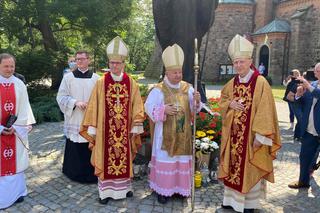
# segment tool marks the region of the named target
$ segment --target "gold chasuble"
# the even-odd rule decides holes
[[[155,86],[163,92],[164,96],[164,100],[165,104],[172,104],[178,108],[178,114],[173,116],[167,116],[163,124],[163,141],[161,149],[167,151],[169,156],[172,157],[178,155],[192,155],[192,143],[191,120],[191,113],[188,92],[190,84],[181,80],[179,89],[170,88],[168,85],[162,82]]]
[[[219,171],[218,178],[222,180],[225,185],[241,193],[248,193],[261,179],[265,179],[270,182],[274,182],[273,161],[276,157],[276,152],[281,146],[278,123],[274,99],[269,85],[267,81],[255,71],[248,83],[240,83],[238,76],[229,81],[224,87],[221,93],[221,100],[219,104],[221,108],[221,113],[223,120],[221,149]],[[272,139],[272,146],[263,145],[256,151],[253,150],[253,142],[256,133]],[[239,100],[246,108],[242,111],[236,111],[228,107],[233,99]]]
[[[130,132],[135,124],[142,123],[144,119],[144,115],[143,104],[137,83],[125,73],[121,82],[114,81],[110,73],[106,73],[103,77],[98,80],[90,98],[82,125],[80,130],[80,134],[89,141],[89,148],[92,150],[91,163],[95,168],[95,175],[102,180],[112,179],[129,178],[133,176],[132,167],[132,162],[139,146],[141,145],[140,136],[138,135],[133,138]],[[96,127],[96,136],[88,134],[88,127]]]

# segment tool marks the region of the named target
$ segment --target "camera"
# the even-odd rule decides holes
[[[296,84],[300,84],[303,83],[303,82],[294,77],[292,77],[291,80],[293,82]]]
[[[313,81],[317,80],[317,79],[314,74],[314,71],[313,70],[309,70],[306,72],[305,79],[309,81]]]

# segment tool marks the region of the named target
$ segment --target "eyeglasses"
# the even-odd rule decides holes
[[[79,61],[83,61],[89,58],[77,58],[74,60]]]
[[[110,62],[108,63],[112,66],[116,66],[121,65],[124,63],[122,62]]]

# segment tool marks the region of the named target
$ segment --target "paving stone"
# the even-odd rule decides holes
[[[97,200],[98,196],[97,184],[88,185],[72,182],[61,173],[65,141],[63,137],[63,122],[57,123],[47,123],[35,126],[29,137],[31,151],[30,154],[30,167],[25,171],[29,195],[28,194],[23,203],[17,204],[7,209],[0,212],[70,212],[131,212],[129,213],[142,212],[191,212],[191,198],[181,200],[176,198],[170,199],[168,203],[164,205],[157,202],[157,196],[149,189],[147,176],[138,181],[133,181],[134,197],[129,199],[115,201],[111,201],[106,205],[99,204]],[[320,208],[320,191],[319,187],[320,181],[320,171],[316,171],[311,182],[311,188],[308,190],[294,190],[287,187],[289,183],[298,179],[299,174],[299,159],[300,143],[292,141],[293,134],[292,130],[288,130],[289,125],[287,104],[283,102],[276,102],[283,144],[282,148],[274,162],[276,183],[272,184],[268,184],[268,190],[267,199],[261,201],[262,208],[261,212],[317,212]],[[195,190],[195,210],[198,212],[231,212],[220,208],[223,197],[223,185],[219,183]],[[219,93],[219,89],[208,92],[208,97],[212,96]]]

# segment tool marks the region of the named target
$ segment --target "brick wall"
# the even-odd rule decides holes
[[[287,19],[298,9],[307,6],[313,5],[314,8],[320,9],[320,1],[318,0],[289,0],[287,1],[282,2],[277,6],[276,11],[276,16],[280,18],[284,18]]]
[[[237,34],[244,35],[242,34],[251,33],[253,29],[253,5],[247,4],[220,4],[216,10],[214,23],[210,30],[209,40],[206,53],[202,76],[202,80],[207,81],[214,81],[219,79],[219,64],[230,64],[231,62],[228,56],[227,50],[229,43],[233,37]],[[202,41],[200,52],[202,57],[206,40],[206,35]]]
[[[259,0],[256,2],[255,11],[255,31],[261,28],[271,22],[274,16],[273,8],[274,9],[273,1],[269,0]]]

